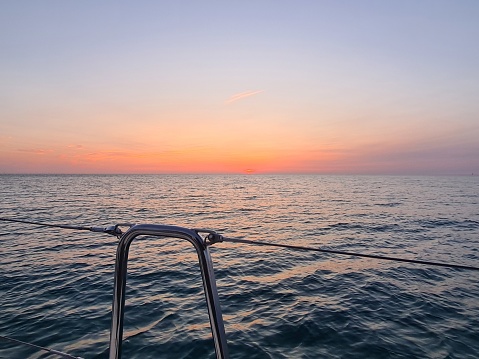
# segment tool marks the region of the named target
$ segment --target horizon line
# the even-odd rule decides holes
[[[98,175],[111,176],[120,175],[201,175],[230,175],[234,176],[239,175],[249,176],[280,175],[308,175],[331,176],[477,176],[474,172],[466,173],[384,173],[368,173],[346,172],[277,172],[195,172],[143,172],[139,173],[131,172],[113,172],[109,173],[93,172],[31,172],[9,172],[1,173],[0,171],[0,175],[24,175],[28,176],[69,175],[91,175],[93,176]]]

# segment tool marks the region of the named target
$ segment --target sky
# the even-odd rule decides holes
[[[0,173],[259,173],[378,174],[418,174],[431,175],[479,173],[479,2],[475,0],[315,1],[109,1],[21,0],[0,2]]]

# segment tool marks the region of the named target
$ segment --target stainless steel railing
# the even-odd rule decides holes
[[[132,242],[135,238],[141,235],[185,239],[193,245],[197,252],[208,310],[211,328],[215,346],[216,356],[218,359],[229,358],[225,330],[218,296],[212,261],[208,249],[207,240],[202,238],[198,232],[204,232],[209,233],[209,238],[215,238],[216,232],[205,230],[196,230],[173,226],[159,225],[143,224],[133,226],[120,237],[120,241],[117,248],[114,283],[114,291],[112,309],[112,318],[110,334],[110,344],[109,359],[121,359],[121,354],[125,301],[125,295],[127,271],[127,265],[129,249]]]

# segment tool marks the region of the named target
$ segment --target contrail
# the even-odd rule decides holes
[[[248,91],[236,94],[230,97],[226,102],[228,104],[239,100],[244,98],[248,97],[264,92],[264,90],[258,90],[256,91]]]

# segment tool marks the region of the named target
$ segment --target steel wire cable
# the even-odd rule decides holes
[[[31,221],[9,218],[0,218],[0,221],[4,221],[18,223],[29,224],[39,226],[64,229],[77,230],[105,233],[117,236],[121,236],[122,232],[118,226],[131,226],[131,224],[119,224],[112,226],[104,227],[92,226],[86,227],[88,226],[79,226],[56,224],[45,223],[43,222]]]
[[[439,262],[404,258],[395,257],[371,254],[359,253],[339,250],[318,248],[274,243],[265,242],[236,238],[225,237],[216,233],[214,234],[210,234],[206,237],[210,240],[210,244],[221,242],[240,243],[254,245],[277,247],[295,250],[309,251],[350,256],[376,259],[425,265],[445,267],[459,269],[479,271],[479,267],[473,266]],[[0,218],[0,221],[5,221],[21,223],[42,226],[75,230],[85,230],[110,234],[119,237],[122,233],[118,226],[131,226],[131,224],[119,224],[107,227],[96,227],[78,226],[54,224],[32,221],[23,220],[8,218]]]
[[[71,355],[67,353],[44,347],[30,343],[4,336],[0,335],[0,339],[1,339],[15,343],[24,345],[28,346],[44,351],[51,353],[49,354],[53,354],[69,359],[83,359],[83,358]]]
[[[438,262],[422,260],[402,258],[387,256],[352,252],[339,250],[318,248],[301,246],[282,244],[257,241],[244,239],[223,237],[222,242],[239,243],[284,248],[293,250],[312,251],[331,254],[345,255],[349,256],[369,258],[375,259],[410,263],[426,265],[437,266],[460,269],[479,271],[479,267]]]

